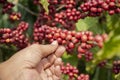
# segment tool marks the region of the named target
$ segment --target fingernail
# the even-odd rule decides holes
[[[57,66],[60,65],[58,66],[62,65],[62,59],[61,58],[57,58],[55,62],[54,63],[55,66]]]
[[[47,73],[48,77],[52,76],[52,71],[51,73],[50,69],[46,69],[45,72]]]
[[[56,66],[56,70],[60,70],[60,66]]]
[[[55,69],[55,75],[59,77],[61,76],[61,71],[60,66],[56,66]]]
[[[61,46],[60,45],[55,53],[56,57],[61,57],[65,51],[65,47]]]
[[[54,41],[50,44],[53,45],[57,45],[59,43],[56,41]]]
[[[66,50],[64,46],[60,46],[61,50],[65,51]]]

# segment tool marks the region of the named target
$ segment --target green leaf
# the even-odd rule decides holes
[[[100,70],[98,80],[112,80],[112,77],[110,72],[112,72],[108,69],[104,68],[100,68]]]
[[[115,56],[120,56],[120,30],[119,32],[120,28],[119,27],[117,28],[112,32],[111,33],[110,38],[105,44],[102,50],[99,52],[97,54],[98,59],[102,60],[105,59],[110,59]]]
[[[98,18],[94,18],[88,17],[84,19],[80,19],[76,24],[76,27],[78,31],[84,31],[89,29],[89,28],[97,26],[96,24],[98,23]]]
[[[43,7],[46,11],[47,15],[49,12],[48,6],[49,6],[48,0],[40,0],[40,2],[43,6]]]
[[[68,63],[68,61],[71,65],[76,66],[78,63],[78,59],[76,54],[72,54],[72,55],[67,54],[67,52],[65,52],[62,57],[63,61],[63,62]]]
[[[92,65],[88,67],[90,68],[88,70],[94,69],[99,62],[106,59],[111,59],[115,56],[119,57],[120,55],[120,30],[119,32],[120,28],[120,27],[118,27],[113,30],[112,31],[109,35],[109,39],[105,42],[103,47],[97,54],[96,52],[95,58],[92,62]]]
[[[115,79],[118,80],[120,80],[120,73],[116,75],[115,74]]]
[[[101,22],[100,24],[99,21],[99,17],[93,17],[95,18],[91,17],[87,17],[84,19],[80,19],[76,24],[76,30],[79,31],[84,31],[88,30],[93,32],[95,34],[100,34],[104,32],[105,32],[105,26],[102,26]]]
[[[93,80],[98,80],[98,78],[100,74],[99,75],[100,69],[101,68],[97,67],[95,73],[95,74],[93,78]]]
[[[115,29],[115,28],[120,26],[120,15],[116,14],[112,16],[108,15],[105,17],[107,17],[106,20],[107,22],[106,23],[107,27],[111,30]]]

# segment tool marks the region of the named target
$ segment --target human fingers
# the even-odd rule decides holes
[[[42,65],[44,69],[45,69],[49,67],[54,63],[57,58],[58,57],[62,57],[60,56],[64,53],[65,49],[64,47],[60,46],[59,46],[55,53],[54,53],[50,55],[46,58],[43,58],[39,63],[37,67],[37,69],[40,71],[39,69]]]

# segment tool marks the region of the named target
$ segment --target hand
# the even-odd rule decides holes
[[[60,58],[63,53],[64,53],[65,49],[63,46],[58,46],[58,44],[56,41],[51,44],[49,45],[44,45],[34,44],[18,52],[8,60],[5,62],[1,64],[0,65],[0,78],[1,78],[0,80],[60,80],[61,73],[60,68],[61,62],[62,64],[61,58]]]

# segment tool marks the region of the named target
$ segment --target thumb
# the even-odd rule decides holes
[[[40,45],[39,48],[41,56],[41,58],[42,58],[46,57],[52,53],[53,53],[57,50],[58,46],[58,45],[57,41],[52,42],[50,45]]]
[[[54,43],[48,45],[44,45],[34,44],[18,52],[13,56],[9,59],[12,61],[15,61],[16,63],[21,64],[27,65],[27,67],[32,66],[32,67],[37,65],[40,61],[42,58],[46,57],[54,52],[55,52],[58,47],[58,45],[57,41],[52,42]]]

